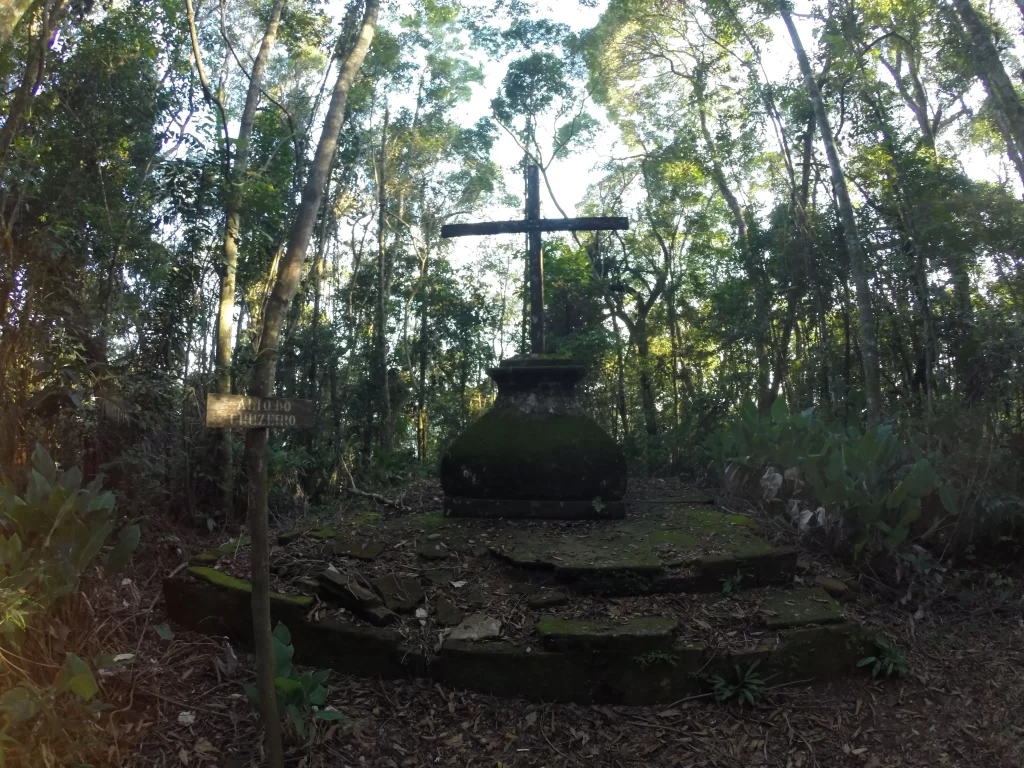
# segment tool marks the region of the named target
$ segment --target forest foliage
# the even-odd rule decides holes
[[[276,394],[316,401],[316,429],[271,436],[271,514],[290,515],[329,503],[357,483],[380,488],[431,474],[444,447],[495,395],[485,369],[525,348],[522,244],[484,240],[468,255],[439,237],[442,224],[521,208],[523,163],[537,163],[561,215],[556,172],[567,157],[592,153],[598,173],[577,213],[630,216],[628,233],[552,237],[545,245],[548,348],[588,364],[581,399],[626,450],[634,473],[675,474],[762,496],[761,478],[787,474],[778,507],[842,522],[839,538],[857,550],[975,554],[1011,543],[1024,521],[1024,234],[1024,126],[1018,53],[1024,19],[1015,6],[955,0],[830,0],[812,5],[758,0],[610,0],[590,30],[543,18],[531,2],[420,0],[383,5],[369,55],[352,87],[295,299],[289,306],[278,352]],[[201,425],[208,391],[249,392],[267,305],[311,167],[335,69],[358,28],[362,4],[256,0],[39,0],[0,39],[0,472],[26,487],[34,445],[47,445],[61,467],[81,463],[86,480],[105,474],[123,509],[214,527],[244,516],[246,480],[239,434],[210,434]],[[476,115],[488,61],[501,61],[505,74]],[[593,151],[602,131],[620,142],[611,156]],[[781,49],[806,51],[798,66],[779,68]],[[511,163],[494,154],[500,136],[517,147]]]

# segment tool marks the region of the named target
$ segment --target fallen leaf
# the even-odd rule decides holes
[[[455,588],[460,588],[466,585],[468,582],[464,580],[459,580],[461,581],[455,581],[451,582],[451,585]]]
[[[196,720],[196,716],[194,712],[190,711],[183,711],[179,713],[177,720],[180,725],[190,726],[194,724]]]

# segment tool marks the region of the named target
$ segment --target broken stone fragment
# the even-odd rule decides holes
[[[437,601],[435,608],[435,615],[437,623],[442,626],[455,626],[461,623],[463,619],[463,615],[451,601],[445,598],[442,598]]]
[[[499,638],[501,627],[501,622],[485,614],[477,613],[469,616],[453,629],[448,639],[456,641],[481,641]]]
[[[319,582],[323,590],[343,604],[347,608],[353,609],[374,607],[382,605],[382,600],[366,583],[362,578],[355,574],[345,573],[329,567],[319,574]]]
[[[550,591],[545,591],[531,597],[528,601],[528,606],[535,609],[549,608],[562,606],[568,603],[568,596],[563,592],[555,590]]]
[[[357,574],[340,572],[332,567],[319,574],[319,586],[322,593],[351,611],[357,616],[376,626],[384,626],[391,623],[398,617],[384,606],[381,597],[374,592],[367,581]]]
[[[398,612],[408,612],[424,601],[424,593],[417,579],[411,577],[399,576],[390,574],[373,580],[373,586],[383,599],[388,609]]]
[[[430,569],[424,572],[424,576],[428,582],[436,586],[439,585],[446,584],[453,580],[453,574],[451,571],[444,569]]]
[[[822,575],[818,575],[815,579],[815,585],[822,588],[834,598],[841,599],[849,596],[850,588],[844,581],[826,576]]]
[[[421,557],[428,559],[443,559],[449,555],[449,550],[443,542],[439,541],[421,540],[416,544],[416,553]]]
[[[383,543],[371,540],[339,539],[334,543],[334,553],[340,556],[349,557],[365,561],[373,561],[382,553],[385,547]]]

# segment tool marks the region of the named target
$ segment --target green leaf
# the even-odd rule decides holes
[[[862,667],[867,666],[876,662],[877,658],[874,656],[870,656],[862,659],[857,663],[856,667]]]
[[[959,504],[955,492],[950,485],[944,484],[938,487],[938,494],[941,502],[946,511],[951,515],[958,515],[959,509]]]
[[[137,548],[141,537],[141,530],[138,524],[132,524],[122,529],[117,544],[108,556],[106,568],[110,572],[115,573],[123,569],[129,562],[133,551]]]
[[[88,663],[75,654],[68,651],[66,655],[65,664],[62,670],[65,674],[65,682],[63,687],[75,694],[85,701],[92,699],[98,691],[98,686]]]
[[[77,491],[81,488],[82,474],[80,468],[76,466],[65,472],[63,474],[58,483],[61,487],[71,491]]]
[[[243,683],[242,686],[245,693],[253,709],[257,712],[259,712],[259,696],[257,687],[255,685],[248,683]]]
[[[788,420],[788,408],[784,397],[778,396],[771,407],[770,414],[773,422],[777,424],[781,424]]]
[[[85,569],[99,553],[106,542],[115,525],[113,521],[108,520],[107,522],[93,530],[91,537],[86,545],[77,553],[76,560],[76,566],[80,571]]]
[[[34,692],[24,687],[14,687],[0,696],[0,711],[12,722],[24,722],[35,716],[41,708],[40,700]]]
[[[284,677],[278,677],[274,679],[275,688],[281,692],[288,695],[292,695],[296,694],[300,695],[304,692],[302,686],[299,681]]]
[[[318,686],[310,692],[309,697],[310,704],[317,706],[323,705],[326,700],[328,692],[327,688],[323,686]]]
[[[300,737],[305,737],[305,726],[303,717],[300,711],[293,705],[289,704],[286,708],[286,713],[287,715]]]
[[[166,622],[155,626],[154,629],[161,638],[166,641],[171,641],[176,635]]]
[[[273,637],[281,642],[285,646],[291,645],[292,641],[290,632],[283,623],[279,622],[274,629],[273,633]]]
[[[46,480],[48,485],[52,486],[56,479],[56,467],[50,455],[42,445],[37,442],[31,458],[31,462],[33,469],[41,475]]]

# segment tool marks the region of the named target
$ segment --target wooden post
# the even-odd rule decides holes
[[[528,234],[529,243],[528,260],[530,279],[530,330],[531,354],[543,354],[545,349],[544,293],[543,288],[543,257],[540,232],[532,228]],[[526,221],[540,221],[539,181],[539,171],[537,165],[529,165],[527,171]]]

